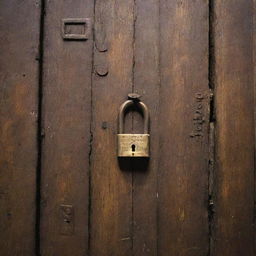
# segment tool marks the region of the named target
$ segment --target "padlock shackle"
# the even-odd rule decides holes
[[[126,100],[121,106],[119,112],[119,134],[123,134],[124,132],[124,118],[126,110],[127,109],[132,106],[132,105],[137,106],[142,110],[144,121],[144,134],[149,134],[149,113],[148,108],[143,102],[139,101],[140,102],[135,102],[132,100]]]

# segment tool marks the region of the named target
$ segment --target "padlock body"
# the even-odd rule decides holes
[[[118,153],[117,151],[118,157],[149,157],[149,141],[150,135],[148,134],[118,134],[117,137]]]

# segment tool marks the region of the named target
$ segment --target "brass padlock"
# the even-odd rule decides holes
[[[142,102],[139,99],[140,96],[136,94],[129,94],[128,96],[129,100],[126,101],[121,105],[119,113],[119,131],[117,135],[118,157],[149,157],[149,137],[150,139],[149,130],[149,112],[147,106]],[[144,121],[144,134],[124,134],[124,118],[125,112],[130,106],[134,105],[141,109],[143,115]]]

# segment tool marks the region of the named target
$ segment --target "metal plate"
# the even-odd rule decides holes
[[[62,19],[62,36],[64,40],[86,40],[90,37],[91,31],[91,27],[92,27],[90,18],[65,18],[67,19]]]
[[[118,157],[149,157],[149,139],[150,135],[148,134],[119,134],[117,135],[118,143]]]
[[[64,204],[60,205],[60,233],[64,235],[72,235],[74,231],[74,209],[72,205],[62,205]]]

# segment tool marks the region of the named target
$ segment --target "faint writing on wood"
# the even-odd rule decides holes
[[[195,98],[195,108],[193,118],[193,130],[190,135],[190,137],[200,139],[202,136],[203,138],[203,125],[205,121],[204,114],[204,107],[203,103],[204,97],[202,93],[196,93]]]

